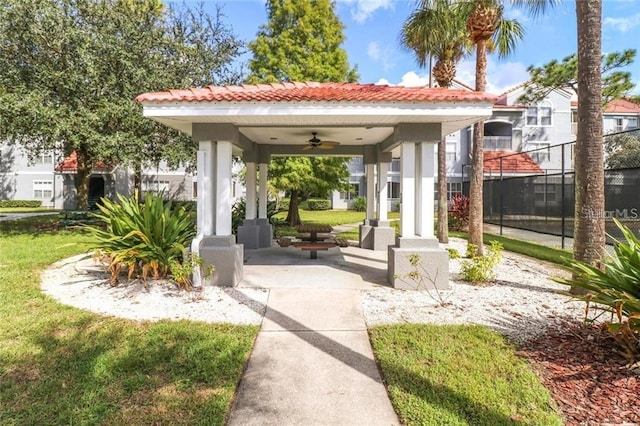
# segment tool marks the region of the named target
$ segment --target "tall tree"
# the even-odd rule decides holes
[[[595,265],[601,260],[604,254],[605,238],[604,203],[604,171],[602,101],[602,57],[601,50],[602,0],[583,1],[576,0],[577,33],[578,35],[577,70],[578,116],[575,163],[575,183],[576,199],[575,212],[574,259],[583,262]],[[576,293],[579,289],[571,288]]]
[[[56,149],[64,155],[76,151],[78,162],[76,181],[78,208],[87,208],[88,184],[94,167],[98,161],[145,164],[162,159],[177,161],[186,160],[192,144],[185,138],[170,130],[143,118],[135,98],[139,93],[208,83],[212,84],[237,78],[227,65],[239,54],[242,45],[222,23],[219,15],[212,17],[186,7],[180,14],[168,9],[158,0],[0,0],[0,138],[21,143],[33,157],[45,150]]]
[[[257,38],[248,45],[253,55],[249,63],[250,74],[246,80],[251,83],[285,82],[289,81],[352,82],[357,79],[357,70],[349,66],[346,53],[341,46],[344,40],[343,31],[344,27],[336,15],[334,2],[329,0],[268,0],[266,4],[268,21],[260,27]],[[300,224],[298,203],[305,195],[307,186],[299,186],[298,182],[317,182],[319,170],[325,170],[326,190],[340,188],[345,184],[348,158],[336,158],[318,157],[311,160],[305,157],[292,157],[272,160],[270,167],[271,180],[277,188],[290,192],[291,198],[287,221],[292,226]]]
[[[552,91],[556,89],[565,89],[577,94],[578,90],[578,61],[576,53],[566,57],[560,62],[553,60],[540,67],[529,66],[527,70],[530,74],[530,80],[526,85],[525,93],[519,98],[520,102],[527,104],[534,104],[542,100]],[[603,93],[602,94],[603,106],[615,99],[619,99],[627,95],[635,87],[630,73],[618,69],[631,64],[635,60],[636,49],[627,49],[622,52],[614,52],[603,55],[601,68]]]
[[[468,51],[469,40],[466,25],[466,16],[463,9],[457,7],[449,0],[422,0],[403,25],[400,40],[402,46],[413,51],[418,65],[424,67],[428,63],[427,58],[436,57],[436,63],[433,69],[433,74],[439,87],[446,88],[450,87],[455,76],[457,63]],[[438,193],[437,238],[442,243],[448,243],[448,216],[446,158],[446,135],[442,135],[438,145]]]

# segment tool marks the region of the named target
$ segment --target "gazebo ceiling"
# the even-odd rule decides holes
[[[192,123],[219,123],[232,124],[249,139],[258,144],[281,145],[302,145],[310,138],[312,132],[317,132],[320,139],[338,141],[342,145],[367,145],[379,143],[391,135],[399,123],[442,123],[442,134],[449,134],[491,115],[492,107],[497,97],[484,93],[449,89],[417,87],[383,86],[368,84],[334,83],[279,83],[266,85],[219,86],[142,94],[136,99],[144,106],[144,116],[191,135]]]

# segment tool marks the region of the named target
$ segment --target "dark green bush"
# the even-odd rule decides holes
[[[290,199],[288,198],[284,198],[279,201],[279,211],[288,211],[289,209],[290,203]]]
[[[321,210],[327,210],[331,209],[331,202],[330,200],[322,199],[311,199],[307,201],[307,206],[308,210],[316,211]]]
[[[91,213],[95,217],[101,219],[106,225],[105,229],[98,227],[88,227],[97,241],[94,247],[99,255],[107,261],[112,284],[116,284],[121,271],[126,268],[129,277],[140,274],[144,280],[150,275],[156,278],[165,278],[170,271],[171,266],[184,261],[185,250],[190,241],[195,235],[195,225],[192,217],[182,208],[173,211],[171,202],[165,202],[162,198],[149,193],[145,195],[144,204],[137,203],[137,195],[130,197],[118,196],[118,203],[102,198],[99,205],[100,213]]]
[[[363,212],[366,211],[367,203],[367,201],[365,197],[358,196],[353,200],[352,205],[352,209],[359,212]]]
[[[183,209],[187,212],[195,212],[197,208],[197,202],[194,200],[171,200],[172,207],[173,210]],[[165,202],[169,202],[170,200],[165,200]]]
[[[43,201],[39,200],[0,200],[0,208],[36,208],[41,207]]]
[[[246,199],[242,198],[235,202],[232,208],[232,233],[237,235],[237,230],[240,225],[242,225],[246,217]],[[271,221],[271,217],[277,213],[276,208],[276,201],[268,201],[267,208],[267,218]],[[259,208],[259,205],[256,207]]]

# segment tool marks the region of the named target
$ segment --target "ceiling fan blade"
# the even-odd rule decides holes
[[[339,145],[340,144],[339,142],[331,141],[322,141],[318,146],[319,148],[329,150],[327,149],[332,149]]]
[[[312,145],[307,145],[302,148],[303,151],[311,150],[316,146]]]

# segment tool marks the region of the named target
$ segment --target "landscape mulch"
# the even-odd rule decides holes
[[[634,365],[617,352],[618,344],[605,328],[597,325],[587,325],[577,322],[568,322],[564,326],[549,331],[537,338],[527,342],[521,347],[519,354],[533,364],[543,383],[550,391],[568,425],[631,425],[640,424],[640,363]]]

